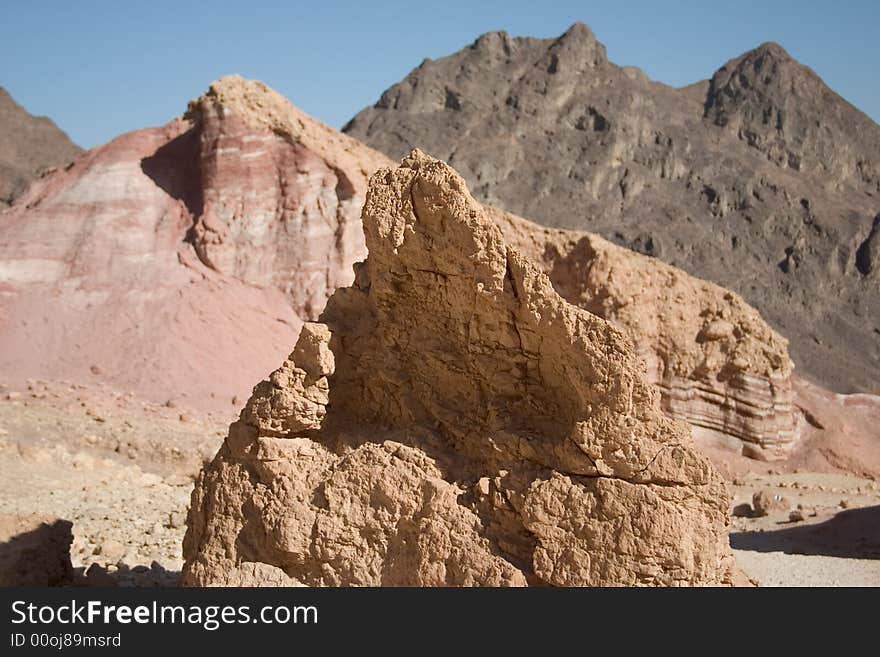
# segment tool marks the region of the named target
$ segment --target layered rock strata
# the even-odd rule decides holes
[[[170,398],[200,407],[228,409],[232,396],[245,397],[253,382],[270,372],[296,337],[303,319],[315,318],[334,289],[352,281],[351,263],[365,255],[359,216],[369,174],[388,160],[298,111],[279,95],[261,84],[233,76],[216,81],[207,93],[191,103],[187,114],[161,127],[131,132],[82,155],[70,166],[38,180],[2,216],[0,236],[0,368],[7,382],[35,378],[105,383],[161,403]]]
[[[329,296],[338,287],[352,283],[351,264],[366,256],[359,216],[370,173],[391,163],[383,156],[300,112],[278,93],[259,83],[232,76],[216,81],[205,95],[190,103],[186,116],[199,131],[200,206],[191,237],[201,260],[212,269],[257,287],[272,287],[282,290],[302,319],[316,319]]]
[[[672,416],[697,426],[715,430],[744,441],[747,455],[771,460],[785,456],[796,442],[799,435],[792,385],[792,363],[787,352],[787,340],[774,331],[739,295],[691,276],[652,257],[640,255],[588,233],[543,228],[502,211],[491,208],[490,213],[502,230],[507,241],[542,266],[556,289],[566,300],[612,322],[625,331],[648,366],[648,379],[660,388],[663,409]]]

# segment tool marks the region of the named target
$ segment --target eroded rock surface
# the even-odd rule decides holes
[[[487,208],[509,243],[541,265],[557,290],[566,300],[608,320],[625,331],[648,366],[648,378],[660,388],[663,409],[671,416],[746,441],[750,455],[771,460],[785,456],[799,436],[791,376],[793,367],[787,351],[787,340],[771,329],[751,306],[735,293],[693,277],[654,258],[635,253],[589,233],[544,228],[493,208]]]
[[[389,163],[385,157],[326,126],[296,109],[282,96],[261,83],[230,76],[214,82],[208,92],[190,104],[187,116],[199,130],[201,206],[193,228],[193,242],[202,261],[213,269],[254,286],[280,288],[303,319],[316,319],[335,288],[351,283],[351,264],[366,255],[359,216],[369,175]]]
[[[625,334],[606,321],[563,300],[536,266],[505,242],[501,232],[450,167],[415,151],[395,170],[381,170],[372,179],[362,217],[370,257],[358,267],[353,286],[336,291],[317,325],[307,325],[288,360],[266,381],[258,385],[215,459],[203,472],[194,490],[184,546],[186,584],[281,582],[314,585],[673,585],[730,583],[736,575],[726,537],[728,499],[724,483],[706,459],[694,450],[687,427],[663,415],[658,394]],[[250,564],[267,564],[287,576],[268,577]]]

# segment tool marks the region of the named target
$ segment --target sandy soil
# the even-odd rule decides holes
[[[176,403],[156,405],[99,386],[89,387],[65,383],[32,381],[19,389],[0,389],[0,513],[53,515],[73,522],[74,541],[71,554],[79,585],[174,586],[181,567],[181,546],[192,483],[203,461],[215,453],[236,410],[231,405],[228,413],[203,414]],[[762,586],[880,586],[880,483],[848,474],[807,472],[784,464],[750,462],[751,472],[739,461],[729,470],[731,498],[731,543],[742,569]],[[752,504],[754,494],[763,491],[771,507],[766,515],[756,516]],[[799,511],[804,520],[790,520],[791,511]]]
[[[741,568],[754,580],[764,586],[880,586],[880,486],[877,482],[848,475],[805,472],[782,473],[770,468],[762,473],[756,472],[737,477],[730,486],[732,505],[731,544]],[[758,491],[764,491],[775,506],[767,515],[760,517],[741,517]],[[804,520],[790,520],[790,513],[799,511]]]
[[[176,404],[157,406],[98,387],[32,381],[22,390],[4,390],[0,396],[0,513],[27,514],[40,513],[72,521],[74,537],[71,556],[79,584],[106,585],[175,586],[182,565],[181,546],[192,483],[204,459],[214,456],[234,411],[227,416],[200,414]]]

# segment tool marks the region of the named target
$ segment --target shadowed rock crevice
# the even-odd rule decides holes
[[[183,202],[190,214],[195,218],[199,217],[203,210],[200,164],[200,134],[197,127],[193,127],[160,146],[153,154],[141,160],[141,169],[155,184],[173,198]]]
[[[868,276],[875,272],[880,258],[880,213],[874,219],[869,234],[856,250],[855,261],[856,270],[863,276]]]

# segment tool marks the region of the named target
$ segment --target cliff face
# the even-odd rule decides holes
[[[30,182],[54,168],[65,166],[77,155],[82,152],[48,117],[33,117],[12,98],[6,90],[0,87],[0,209],[7,207],[13,200],[24,192]]]
[[[797,441],[799,434],[792,385],[792,364],[787,352],[787,341],[770,328],[739,295],[689,275],[654,258],[637,254],[589,233],[544,228],[493,208],[490,213],[510,244],[542,266],[559,294],[567,301],[604,318],[624,330],[647,365],[648,379],[660,388],[662,408],[673,417],[741,439],[750,456],[769,459],[783,458]]]
[[[880,127],[824,85],[815,73],[793,59],[778,45],[768,43],[727,63],[710,79],[678,90],[649,80],[640,70],[608,62],[605,50],[586,26],[577,24],[557,39],[510,38],[506,33],[488,33],[452,56],[423,63],[350,122],[344,131],[396,158],[416,146],[456,166],[480,200],[550,227],[589,230],[613,242],[657,258],[738,293],[791,342],[792,356],[801,373],[839,391],[880,391],[880,288],[877,284],[877,226],[880,205]]]
[[[471,198],[462,179],[446,165],[414,151],[397,170],[382,170],[373,177],[362,216],[369,256],[358,268],[354,285],[335,292],[318,324],[306,324],[289,358],[255,391],[213,463],[205,468],[194,490],[184,548],[187,584],[432,585],[666,585],[730,583],[735,575],[726,537],[727,495],[718,473],[694,450],[686,425],[668,419],[659,408],[659,397],[625,335],[607,322],[562,300],[537,267],[508,244],[483,207]]]
[[[186,116],[159,128],[135,131],[80,156],[71,166],[40,179],[2,215],[0,239],[0,367],[8,379],[38,378],[101,381],[160,402],[184,393],[192,405],[228,408],[233,395],[245,396],[253,381],[266,375],[284,354],[305,319],[315,317],[335,287],[352,281],[351,263],[365,254],[358,216],[369,173],[386,159],[304,115],[262,84],[231,77],[216,81],[209,92],[192,103]]]

